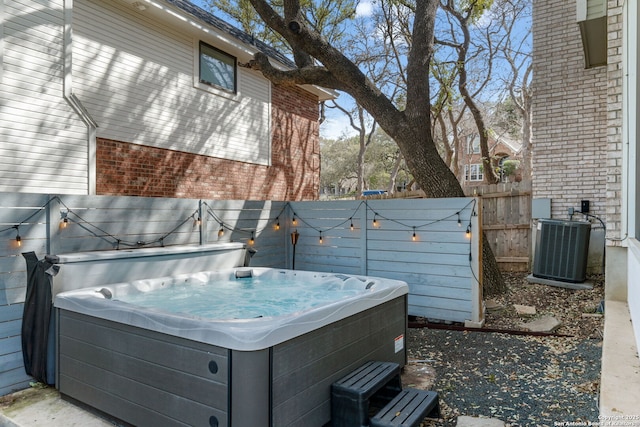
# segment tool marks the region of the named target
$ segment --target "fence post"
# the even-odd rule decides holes
[[[47,254],[55,254],[59,252],[61,235],[60,229],[61,213],[61,205],[59,196],[55,195],[47,195],[47,204],[45,208],[46,236],[46,250]]]
[[[365,200],[361,207],[364,207],[364,213],[360,215],[361,221],[361,237],[361,245],[360,243],[361,251],[361,271],[362,275],[368,275],[368,258],[367,254],[368,246],[368,232],[369,216],[368,201]]]
[[[470,327],[482,327],[484,323],[483,296],[482,251],[483,242],[482,217],[483,208],[482,203],[482,197],[475,197],[476,203],[474,210],[471,217],[471,227],[472,231],[471,236],[470,268],[472,269],[471,304],[472,320],[465,322],[465,326]]]
[[[292,269],[292,262],[293,246],[291,240],[292,227],[291,223],[292,219],[290,216],[292,210],[291,206],[289,202],[285,202],[285,209],[282,210],[282,216],[279,221],[284,232],[285,264],[284,264],[286,269]]]
[[[198,213],[200,221],[199,236],[199,245],[203,245],[207,243],[207,214],[206,203],[200,198],[199,203]]]

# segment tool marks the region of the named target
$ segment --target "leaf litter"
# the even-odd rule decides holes
[[[508,292],[492,301],[492,310],[487,312],[485,328],[508,330],[522,330],[522,323],[541,316],[554,316],[562,322],[556,333],[563,336],[536,336],[420,328],[409,329],[407,345],[410,369],[416,359],[431,367],[428,378],[420,386],[439,392],[441,419],[424,420],[421,427],[455,426],[459,415],[499,418],[508,426],[552,426],[568,422],[596,423],[598,419],[601,350],[604,319],[598,312],[604,293],[604,276],[593,276],[588,279],[595,286],[590,290],[574,290],[527,283],[525,273],[504,273],[509,288]],[[519,315],[513,305],[535,306],[537,315]]]

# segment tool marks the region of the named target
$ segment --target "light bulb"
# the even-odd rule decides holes
[[[18,247],[20,247],[22,243],[22,241],[21,237],[19,233],[19,225],[18,227],[17,225],[13,227],[16,229],[16,235],[15,240],[17,248]]]

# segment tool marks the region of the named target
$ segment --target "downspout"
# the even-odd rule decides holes
[[[72,31],[73,9],[73,0],[64,0],[64,23],[63,46],[63,58],[64,64],[63,97],[72,108],[87,127],[87,135],[88,159],[87,157],[88,173],[88,194],[92,195],[96,194],[96,130],[99,126],[84,106],[73,92],[72,79],[72,70],[73,36]]]

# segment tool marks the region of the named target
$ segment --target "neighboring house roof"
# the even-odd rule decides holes
[[[502,143],[508,147],[514,153],[519,153],[522,148],[522,142],[512,139],[508,137],[503,134],[499,134],[492,129],[490,132],[490,138],[494,140],[493,148]]]
[[[290,68],[295,68],[295,63],[281,52],[261,41],[256,39],[251,35],[233,26],[190,2],[186,0],[163,0],[166,2],[188,13],[199,20],[205,23],[229,34],[235,38],[243,42],[254,46],[263,53]]]

